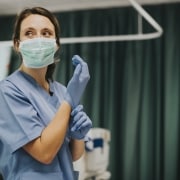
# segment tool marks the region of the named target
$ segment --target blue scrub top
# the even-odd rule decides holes
[[[73,170],[72,160],[68,145],[70,140],[66,137],[64,142],[62,146],[51,164],[46,165],[39,162],[29,155],[22,147],[29,142],[36,138],[40,136],[43,130],[48,124],[52,119],[64,98],[66,88],[61,84],[55,81],[49,81],[50,85],[50,90],[53,94],[52,96],[49,94],[42,88],[36,82],[32,77],[20,71],[15,71],[15,72],[2,81],[0,83],[0,172],[3,176],[4,180],[74,180],[78,179],[78,173]]]

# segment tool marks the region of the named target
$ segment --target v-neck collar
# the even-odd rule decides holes
[[[49,93],[41,86],[37,82],[33,77],[28,74],[24,72],[19,70],[18,72],[34,85],[35,87],[47,97],[49,97],[53,96],[54,92],[53,84],[52,81],[48,80],[49,86]]]

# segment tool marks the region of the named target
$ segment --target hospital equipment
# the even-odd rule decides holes
[[[88,134],[91,139],[90,141],[86,142],[86,150],[82,158],[74,163],[74,168],[79,171],[80,171],[79,180],[92,180],[90,179],[99,180],[109,180],[111,176],[111,174],[108,170],[109,161],[110,147],[109,145],[110,141],[110,132],[108,129],[100,128],[92,128],[88,133]]]

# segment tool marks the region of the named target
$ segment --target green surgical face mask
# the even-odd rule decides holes
[[[19,45],[20,52],[22,56],[24,65],[27,67],[32,68],[40,68],[45,67],[53,63],[54,63],[54,55],[56,51],[57,48],[55,39],[47,38],[35,38],[26,40],[20,42],[20,47]]]

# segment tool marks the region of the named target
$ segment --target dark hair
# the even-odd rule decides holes
[[[54,26],[55,30],[55,36],[57,45],[60,47],[60,43],[59,39],[60,37],[59,32],[60,34],[60,28],[59,23],[57,19],[51,12],[44,8],[40,7],[35,7],[31,8],[27,8],[22,11],[19,15],[17,15],[14,27],[13,39],[14,45],[17,45],[19,43],[20,35],[21,24],[23,20],[27,17],[32,14],[36,14],[44,16],[48,18]],[[55,68],[55,63],[48,65],[46,76],[46,79],[50,79],[53,80],[53,75]]]

